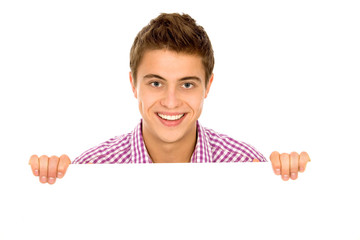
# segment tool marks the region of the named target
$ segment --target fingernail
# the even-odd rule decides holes
[[[55,179],[52,177],[50,177],[48,181],[48,183],[52,184],[55,183]]]
[[[294,173],[291,173],[291,178],[296,178],[296,175],[298,174]]]
[[[280,174],[280,169],[276,169],[275,172],[276,170],[276,174]]]
[[[58,178],[62,178],[63,176],[64,175],[60,172],[58,172],[57,175]]]
[[[47,177],[43,176],[40,178],[40,180],[42,183],[46,183],[47,181]]]
[[[300,170],[300,172],[304,172],[304,168],[301,167]]]
[[[34,170],[35,177],[36,176],[40,175],[39,174],[39,171],[38,170]]]
[[[288,180],[289,178],[289,176],[287,175],[285,175],[283,176],[284,180]]]

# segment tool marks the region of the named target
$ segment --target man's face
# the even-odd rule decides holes
[[[179,141],[195,131],[196,131],[196,122],[202,111],[203,102],[209,91],[213,77],[212,75],[206,89],[205,87],[205,71],[203,66],[201,57],[197,55],[192,55],[165,50],[152,50],[146,51],[138,68],[136,86],[133,83],[132,75],[130,72],[130,79],[134,95],[138,99],[139,105],[139,109],[143,119],[143,134],[151,134],[151,139],[155,139],[164,142],[170,143]]]

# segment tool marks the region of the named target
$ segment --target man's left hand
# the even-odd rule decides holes
[[[283,180],[287,181],[291,178],[292,180],[296,180],[298,176],[298,172],[304,172],[307,164],[310,160],[311,162],[309,155],[305,152],[301,152],[299,155],[297,152],[293,152],[290,154],[285,153],[279,154],[279,152],[275,151],[270,155],[270,162],[271,160],[273,170],[276,175],[281,175]]]

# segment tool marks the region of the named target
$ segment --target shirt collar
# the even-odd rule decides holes
[[[132,163],[153,163],[149,156],[144,143],[142,133],[142,119],[141,119],[140,123],[136,126],[132,133],[131,140],[131,157]]]
[[[198,120],[197,123],[197,142],[191,160],[192,163],[203,163],[212,162],[211,146],[210,145],[208,136],[207,136],[204,128],[200,124]]]
[[[197,142],[193,153],[190,162],[193,163],[203,163],[212,162],[211,149],[208,136],[207,136],[204,128],[200,124],[197,120]],[[136,126],[132,133],[131,140],[131,157],[132,163],[153,163],[146,149],[142,134],[142,118],[140,123]]]

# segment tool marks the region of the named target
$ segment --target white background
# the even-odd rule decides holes
[[[353,227],[360,225],[358,197],[359,185],[359,127],[360,33],[360,9],[357,1],[187,1],[133,1],[125,3],[118,1],[0,1],[0,154],[0,211],[0,239],[47,239],[100,237],[103,233],[106,239],[136,239],[140,236],[152,239],[169,239],[169,234],[184,239],[199,239],[213,237],[226,239],[255,238],[267,232],[279,239],[317,236],[338,237],[341,233],[349,239],[360,239],[360,232]],[[296,181],[283,182],[271,172],[270,164],[216,166],[209,173],[206,166],[171,165],[143,166],[71,166],[67,176],[52,186],[42,185],[31,173],[27,163],[31,155],[56,155],[67,154],[73,159],[87,149],[114,136],[131,131],[140,119],[136,100],[132,94],[128,78],[129,66],[129,51],[137,32],[162,12],[189,13],[207,32],[212,42],[215,53],[215,78],[200,119],[202,125],[253,145],[268,158],[271,152],[307,151],[312,160],[307,169]],[[131,192],[133,197],[125,201],[117,191],[117,182],[131,176],[139,176],[136,181],[126,181],[125,193]],[[139,199],[145,198],[145,205],[139,208]],[[187,202],[194,194],[198,201]],[[127,226],[126,231],[121,229],[122,223]],[[96,181],[92,178],[90,173],[96,174]],[[211,210],[213,215],[202,214]],[[216,173],[217,181],[210,177]],[[212,188],[220,192],[213,195]],[[135,223],[129,227],[128,219]],[[153,176],[156,184],[150,185]],[[233,169],[240,171],[238,177]],[[268,190],[272,185],[274,192]]]

